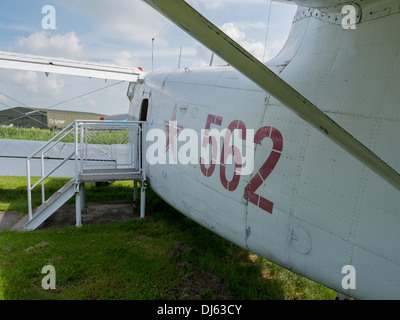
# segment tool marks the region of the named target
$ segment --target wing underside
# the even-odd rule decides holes
[[[0,52],[0,68],[29,71],[60,74],[86,77],[113,80],[136,82],[143,73],[141,70],[137,69],[113,65],[109,65],[89,62],[85,62],[62,59],[29,55],[18,53]]]

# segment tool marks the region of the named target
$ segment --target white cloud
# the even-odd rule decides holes
[[[204,5],[206,9],[210,9],[212,10],[222,8],[225,3],[225,1],[223,0],[199,0],[201,1],[196,1]]]
[[[92,98],[88,98],[87,101],[87,105],[92,108],[97,107],[98,104],[96,100]]]
[[[39,91],[39,85],[37,77],[37,74],[34,72],[18,72],[18,73],[14,75],[13,80],[14,83],[19,85],[23,85],[26,90],[32,93],[38,93]]]
[[[231,22],[222,25],[221,30],[223,31],[253,55],[260,60],[264,59],[263,58],[264,50],[264,44],[259,41],[252,41],[244,31],[244,28],[241,28],[237,25]]]
[[[17,72],[12,75],[12,82],[20,86],[21,90],[25,90],[33,94],[42,95],[52,97],[58,97],[65,85],[64,81],[60,77],[56,75],[52,75],[40,77],[38,73],[30,71],[25,72]]]
[[[81,56],[83,52],[83,46],[80,42],[79,38],[76,36],[75,32],[71,32],[64,34],[56,34],[54,35],[48,32],[41,31],[32,34],[26,38],[19,39],[16,45],[16,50],[21,52],[32,53],[32,54],[49,56],[69,58],[77,58]]]
[[[125,66],[129,67],[136,66],[137,64],[137,58],[136,58],[129,52],[125,50],[121,52],[120,52],[115,55],[113,59],[113,63],[121,66]]]
[[[139,1],[115,0],[111,1],[107,0],[71,0],[67,2],[63,2],[63,6],[79,12],[84,12],[87,16],[101,33],[103,38],[105,36],[115,39],[121,39],[128,40],[134,43],[149,45],[151,46],[151,39],[159,33],[168,21],[143,1]]]
[[[219,9],[226,6],[230,4],[243,4],[243,0],[191,0],[187,2],[189,3],[195,7],[202,5],[208,10],[212,10]],[[246,5],[255,4],[265,3],[265,0],[246,0]]]
[[[236,41],[242,41],[246,38],[246,34],[237,27],[234,23],[230,22],[226,23],[225,23],[221,26],[221,30],[223,31]]]
[[[254,56],[261,61],[262,61],[264,57],[267,61],[271,56],[271,44],[265,50],[265,45],[260,41],[255,40],[251,38],[248,33],[248,28],[254,28],[253,24],[228,22],[221,25],[221,30],[223,31],[244,48],[248,51]],[[208,49],[203,46],[197,46],[196,59],[197,57],[196,66],[205,66],[209,65],[211,58],[212,53]],[[227,63],[218,57],[214,57],[213,65],[222,65]]]

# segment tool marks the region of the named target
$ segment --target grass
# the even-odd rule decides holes
[[[52,229],[32,232],[20,232],[0,231],[0,299],[11,300],[31,299],[40,300],[79,299],[114,300],[172,300],[213,299],[264,300],[323,300],[335,298],[335,292],[278,266],[228,242],[185,217],[162,201],[158,196],[148,189],[147,204],[148,217],[144,220],[134,220],[98,225],[89,225],[79,228]],[[0,211],[13,211],[26,212],[26,199],[25,180],[18,178],[0,178]],[[96,187],[90,184],[87,189],[87,200],[91,201],[120,199],[130,199],[132,195],[132,182],[119,182],[108,186]],[[41,272],[44,265],[54,265],[56,272],[56,290],[45,290],[40,286],[44,276]],[[66,179],[51,179],[47,187],[56,190],[65,183]]]
[[[146,200],[146,219],[97,225],[89,225],[78,228],[53,229],[31,232],[20,232],[0,231],[0,300],[59,300],[64,299],[87,300],[161,300],[222,299],[253,300],[331,300],[337,296],[334,292],[301,276],[295,274],[247,251],[217,236],[184,216],[169,206],[148,188]],[[0,177],[0,212],[19,212],[22,216],[28,212],[27,201],[26,178]],[[127,200],[132,198],[132,182],[120,182],[107,186],[96,187],[88,183],[86,190],[86,200],[90,202],[116,200]],[[0,127],[0,139],[49,140],[57,131]],[[44,266],[50,264],[56,268],[56,290],[44,290],[40,284],[44,276],[41,271]],[[64,185],[68,179],[51,178],[46,181],[46,194],[50,196]],[[36,188],[32,195],[34,208],[40,204],[40,188]],[[32,179],[33,184],[38,180]]]
[[[0,139],[28,140],[41,141],[48,141],[60,132],[62,130],[52,129],[41,129],[13,127],[4,127],[0,126]],[[89,130],[90,133],[88,142],[91,144],[126,144],[130,140],[125,139],[129,134],[129,130],[98,130],[93,129]],[[65,142],[75,142],[75,134],[76,133],[72,132],[61,141]]]
[[[0,127],[0,139],[4,139],[25,140],[48,141],[57,134],[60,130],[50,129],[37,129],[13,127]]]

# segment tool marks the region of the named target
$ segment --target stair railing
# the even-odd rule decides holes
[[[77,131],[76,124],[77,123],[73,122],[61,131],[55,136],[27,158],[27,181],[28,199],[28,203],[29,221],[31,221],[33,217],[32,200],[32,191],[41,183],[42,203],[46,202],[45,195],[45,180],[68,161],[72,159],[78,152],[77,148],[78,144],[76,143],[77,135]],[[73,132],[75,132],[75,147],[73,152],[66,157],[54,168],[49,173],[45,174],[45,154],[52,149],[69,135]],[[40,157],[41,163],[41,179],[32,186],[31,181],[31,161],[39,159],[38,154],[41,153]]]
[[[118,128],[131,128],[134,132],[135,137],[132,147],[133,156],[134,156],[135,169],[142,177],[142,181],[146,181],[145,153],[142,149],[145,145],[145,122],[140,122],[124,121],[122,124],[114,121],[82,121],[78,120],[73,122],[61,131],[55,136],[27,158],[27,180],[28,202],[29,221],[33,220],[32,197],[32,191],[41,183],[42,204],[46,202],[45,191],[45,180],[68,161],[74,160],[75,164],[75,172],[74,179],[77,184],[79,173],[83,173],[83,163],[89,159],[84,152],[88,148],[87,131],[90,126],[98,127],[107,131]],[[45,174],[45,154],[47,153],[72,133],[74,134],[74,142],[70,142],[73,147],[73,151],[68,155],[56,166],[49,172]],[[41,179],[32,186],[31,181],[31,161],[41,159]],[[128,137],[124,137],[120,144],[124,144]]]

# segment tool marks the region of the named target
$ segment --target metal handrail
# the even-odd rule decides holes
[[[118,120],[114,121],[105,121],[87,120],[79,121],[79,125],[81,128],[81,145],[87,144],[87,140],[85,143],[83,141],[83,137],[87,138],[87,131],[83,131],[86,129],[98,129],[102,130],[113,129],[128,129],[134,127],[135,129],[135,134],[138,134],[137,140],[139,144],[139,146],[144,144],[142,140],[142,128],[146,122],[140,121],[122,121]],[[83,165],[88,161],[87,156],[82,155],[78,158],[80,158],[80,170],[78,170],[83,177],[85,173]],[[138,148],[138,156],[137,154],[138,167],[136,172],[139,174],[143,174],[142,166],[141,153],[141,148]],[[86,146],[86,148],[82,147],[80,152],[87,151]],[[122,144],[130,137],[126,137],[123,141],[118,144]],[[90,172],[89,175],[96,175],[96,173]],[[115,162],[115,160],[107,160],[110,162]],[[99,176],[103,173],[98,173]],[[99,161],[104,161],[103,159]]]
[[[100,121],[86,120],[82,121],[78,120],[73,122],[33,153],[27,158],[27,179],[28,199],[29,221],[33,219],[32,206],[32,191],[40,184],[42,184],[42,203],[45,203],[45,192],[44,181],[63,165],[75,156],[75,184],[78,180],[79,171],[83,172],[82,161],[84,157],[81,153],[83,152],[83,134],[84,126],[92,125],[106,129],[110,128],[114,125],[120,128],[125,126],[129,127],[133,125],[137,126],[137,131],[138,135],[137,140],[139,144],[137,158],[138,162],[138,173],[142,174],[144,180],[146,180],[145,161],[145,154],[142,150],[141,146],[145,145],[144,141],[145,137],[143,133],[145,128],[146,123],[142,121]],[[44,160],[45,160],[44,154],[51,150],[53,148],[72,132],[75,132],[75,146],[74,151],[50,172],[45,174]],[[31,185],[31,161],[38,153],[42,152],[41,157],[41,179],[32,186]],[[77,162],[79,158],[81,165]]]
[[[55,136],[51,139],[45,144],[35,152],[27,158],[30,160],[35,156],[50,144],[54,141],[65,132],[69,129],[73,127],[75,124],[73,121],[71,124],[66,127]],[[57,143],[64,138],[66,137],[64,135],[64,137],[57,142]]]
[[[44,163],[44,154],[54,147],[67,136],[72,132],[75,124],[73,121],[71,124],[66,127],[46,143],[33,153],[27,157],[27,174],[28,208],[29,220],[32,220],[33,216],[32,203],[32,191],[40,184],[42,184],[42,203],[46,202],[45,201],[45,189],[44,180],[46,179],[66,162],[72,158],[75,154],[75,152],[68,157],[60,164],[54,169],[49,173],[45,176]],[[30,161],[42,151],[41,158],[41,179],[35,184],[31,187],[31,170]]]
[[[75,155],[75,151],[72,153],[71,153],[69,157],[67,157],[57,166],[50,172],[45,176],[43,177],[35,184],[30,188],[31,191],[35,188],[52,174],[58,169]]]

